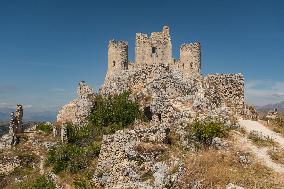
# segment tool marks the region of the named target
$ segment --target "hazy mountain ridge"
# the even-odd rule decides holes
[[[256,106],[256,109],[259,111],[267,111],[272,110],[276,108],[279,110],[277,111],[284,112],[284,101],[281,101],[281,102],[273,104],[269,104],[262,106]]]
[[[56,120],[56,116],[57,112],[49,111],[40,111],[38,112],[30,110],[25,110],[24,108],[24,120],[33,121],[54,121]],[[0,108],[0,120],[9,120],[10,118],[10,113],[14,111],[16,111],[15,110],[11,108],[6,108],[6,107],[4,108]]]

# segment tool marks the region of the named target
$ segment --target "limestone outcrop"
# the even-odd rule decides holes
[[[95,94],[91,88],[83,81],[81,81],[78,86],[77,91],[78,98],[73,100],[68,104],[62,107],[57,116],[57,122],[61,124],[70,123],[79,126],[85,125],[88,121],[87,122],[87,118],[89,115],[91,110],[94,106],[95,102],[94,100],[95,98]]]
[[[93,180],[97,186],[108,189],[113,188],[150,188],[164,188],[167,186],[173,187],[184,168],[182,163],[178,157],[171,156],[167,157],[166,153],[167,147],[165,144],[167,140],[169,130],[164,126],[156,127],[155,126],[150,128],[139,128],[132,130],[121,130],[112,135],[106,135],[104,136],[96,171]]]
[[[23,132],[23,120],[22,122],[23,116],[23,109],[22,105],[18,104],[16,106],[16,111],[11,113],[10,118],[9,133],[3,135],[0,139],[0,149],[10,148],[13,145],[15,145],[19,143],[20,138],[21,137],[17,136]]]

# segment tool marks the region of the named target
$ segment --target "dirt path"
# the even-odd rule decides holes
[[[254,144],[246,137],[241,136],[237,136],[236,139],[238,143],[241,148],[254,154],[257,159],[263,164],[277,172],[280,173],[284,174],[284,165],[275,163],[270,157],[267,152],[269,148],[263,147],[258,147]],[[245,129],[247,133],[254,131],[261,133],[261,134],[270,138],[276,142],[279,143],[279,146],[284,149],[284,137],[283,137],[269,129],[260,123],[256,121],[246,120],[240,120],[239,122],[241,126],[241,127]]]
[[[282,148],[284,148],[284,136],[283,138],[280,134],[276,133],[268,128],[266,127],[262,124],[256,121],[246,120],[240,120],[239,122],[242,128],[243,127],[247,132],[256,131],[263,134],[261,135],[267,136],[272,139],[276,142],[279,143]]]

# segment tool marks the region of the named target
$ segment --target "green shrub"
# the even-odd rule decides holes
[[[47,124],[43,123],[41,124],[39,124],[36,128],[36,130],[39,130],[44,132],[48,134],[52,133],[53,130],[52,125]]]
[[[77,127],[71,124],[67,124],[67,137],[68,139],[67,144],[60,145],[53,148],[48,152],[47,164],[53,166],[53,171],[57,173],[63,171],[67,171],[73,173],[75,173],[87,167],[93,158],[97,158],[100,152],[102,136],[107,134],[111,134],[128,126],[133,123],[134,123],[135,119],[143,118],[143,113],[139,110],[139,106],[137,102],[133,102],[129,100],[129,92],[124,92],[123,94],[106,97],[98,96],[96,98],[96,105],[89,117],[90,124],[82,127]]]
[[[201,144],[207,146],[211,145],[212,143],[213,138],[217,137],[221,138],[226,136],[227,134],[227,130],[224,125],[220,122],[212,120],[208,119],[210,120],[200,121],[196,121],[192,124],[188,126],[188,132],[190,139],[192,139]]]
[[[45,176],[39,176],[32,184],[29,188],[30,189],[55,189],[55,187],[54,183],[46,179]]]
[[[92,144],[87,148],[87,152],[93,156],[98,157],[100,153],[101,147],[101,142],[96,142],[98,141],[95,142]]]
[[[96,105],[90,117],[90,120],[92,124],[98,127],[106,127],[111,125],[114,126],[118,127],[119,129],[122,127],[126,127],[133,123],[137,118],[142,118],[142,113],[139,109],[139,105],[137,102],[133,102],[129,100],[129,97],[130,93],[128,92],[124,92],[123,94],[106,97],[98,96],[96,99]]]
[[[37,159],[36,160],[36,155],[32,153],[24,152],[26,153],[19,154],[18,156],[20,160],[22,168],[23,167],[32,167],[32,165]]]
[[[86,189],[88,184],[87,185],[87,181],[83,179],[75,179],[73,183],[76,189]]]
[[[58,146],[55,148],[51,149],[48,153],[47,163],[53,165],[53,170],[56,174],[64,170],[68,171],[72,173],[75,173],[82,169],[86,167],[87,164],[85,156],[84,149],[79,147],[79,146],[72,144],[65,144]]]
[[[89,164],[92,159],[98,157],[98,156],[100,152],[101,143],[99,142],[94,142],[85,147],[82,147],[75,144],[66,144],[60,145],[51,149],[48,153],[47,164],[52,165],[53,167],[53,172],[58,173],[65,170],[72,173],[76,173],[81,170],[86,168]]]

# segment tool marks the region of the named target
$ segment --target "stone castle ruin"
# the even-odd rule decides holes
[[[125,90],[129,90],[136,93],[137,98],[143,97],[151,97],[153,101],[148,104],[154,114],[165,114],[165,109],[157,107],[157,102],[162,102],[159,104],[164,104],[171,101],[183,98],[187,103],[192,104],[191,108],[193,112],[200,112],[207,113],[222,107],[227,108],[235,114],[242,115],[245,107],[244,100],[244,79],[242,74],[212,74],[204,76],[201,73],[201,45],[199,42],[182,44],[180,48],[180,58],[174,59],[172,55],[172,47],[169,27],[164,26],[161,32],[154,32],[150,35],[139,33],[136,34],[135,56],[135,62],[128,61],[128,42],[111,40],[108,46],[108,68],[105,80],[100,92],[105,95],[119,93]],[[175,106],[179,103],[176,103],[172,106]]]
[[[150,36],[140,33],[136,33],[135,56],[134,62],[128,60],[128,43],[125,41],[110,40],[108,47],[108,68],[104,83],[100,89],[99,93],[103,95],[119,94],[125,91],[131,91],[134,98],[138,100],[143,108],[153,114],[153,119],[159,119],[159,121],[170,121],[173,116],[173,110],[186,111],[190,117],[201,116],[220,116],[221,112],[232,115],[240,116],[246,113],[244,99],[244,78],[242,74],[211,74],[203,76],[201,72],[201,45],[199,42],[182,44],[180,48],[180,58],[174,59],[172,55],[172,47],[169,26],[164,26],[161,32],[153,32]],[[94,103],[87,97],[89,93],[95,95],[90,89],[86,91],[82,90],[82,85],[87,86],[86,84],[81,82],[78,88],[78,94],[79,98],[66,105],[60,110],[57,120],[60,123],[70,122],[78,125],[86,123],[86,118]]]
[[[226,126],[233,127],[237,118],[245,116],[252,117],[256,115],[254,110],[244,103],[244,78],[242,74],[211,74],[203,76],[201,72],[201,43],[181,44],[179,59],[174,59],[172,55],[172,47],[169,27],[164,26],[162,32],[153,32],[150,36],[140,33],[136,34],[135,61],[128,61],[128,42],[111,40],[108,46],[108,68],[104,82],[98,93],[104,96],[119,94],[125,91],[131,91],[130,99],[137,101],[144,112],[151,121],[147,124],[136,121],[132,128],[120,130],[112,134],[103,136],[101,149],[95,173],[92,180],[97,186],[107,188],[166,188],[170,186],[174,187],[184,169],[183,164],[180,157],[171,156],[167,161],[160,161],[155,158],[160,152],[155,150],[151,153],[142,153],[137,150],[137,146],[158,144],[162,147],[169,138],[170,131],[174,131],[182,147],[189,148],[192,144],[187,135],[187,125],[197,119],[201,120],[210,117],[223,121]],[[82,126],[88,122],[87,117],[96,104],[96,95],[85,82],[80,82],[77,91],[79,97],[63,107],[57,117],[57,122],[62,124],[70,122],[78,126]],[[153,178],[151,182],[143,181],[142,177],[149,172],[153,173]],[[137,158],[143,159],[142,166],[137,165]],[[173,174],[174,167],[177,171]]]
[[[176,69],[183,73],[185,77],[201,77],[201,48],[200,43],[196,43],[184,44],[180,47],[180,58],[175,60],[172,56],[172,48],[171,39],[169,31],[169,27],[164,26],[162,32],[152,32],[149,38],[146,34],[138,33],[136,34],[135,57],[135,62],[130,62],[128,59],[128,43],[124,41],[120,41],[110,40],[108,47],[108,74],[114,74],[121,71],[126,70],[137,69],[142,66],[146,65],[159,64],[164,64]]]

